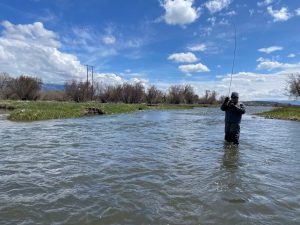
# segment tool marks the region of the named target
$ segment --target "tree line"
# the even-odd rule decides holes
[[[126,83],[114,85],[108,85],[101,83],[93,83],[82,81],[73,80],[65,82],[63,91],[42,91],[43,81],[39,78],[22,75],[15,78],[6,73],[0,73],[0,99],[38,100],[37,99],[45,100],[68,101],[82,102],[89,101],[99,101],[103,103],[125,103],[129,104],[138,103],[157,104],[161,103],[176,104],[213,104],[223,102],[225,96],[218,97],[218,93],[216,91],[206,90],[203,96],[198,96],[195,92],[193,87],[189,84],[183,85],[171,85],[165,93],[153,85],[147,88],[146,88],[140,83]],[[292,97],[298,99],[300,95],[300,75],[291,75],[287,82],[287,94]]]
[[[217,96],[218,96],[217,92],[213,91],[206,91],[204,96],[200,97],[196,94],[193,87],[189,84],[185,85],[171,85],[166,93],[158,89],[155,85],[151,85],[150,87],[146,88],[140,83],[126,83],[114,85],[108,85],[100,83],[93,84],[92,86],[90,82],[86,82],[73,80],[72,81],[66,82],[64,86],[64,92],[68,100],[79,102],[94,100],[99,101],[103,103],[121,103],[132,104],[137,103],[158,104],[162,103],[175,104],[196,104],[200,103],[205,104],[214,104],[218,102]]]
[[[3,99],[10,99],[31,100],[36,100],[40,98],[40,91],[42,87],[42,81],[40,78],[36,78],[22,75],[16,78],[9,76],[9,74],[5,73],[1,73],[0,76],[0,98]]]

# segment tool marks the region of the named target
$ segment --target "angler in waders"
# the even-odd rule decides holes
[[[231,96],[231,100],[229,102],[229,97],[226,97],[224,102],[221,107],[221,111],[225,111],[225,140],[229,142],[233,142],[233,143],[238,145],[239,143],[240,129],[240,124],[242,116],[245,112],[245,106],[242,104],[238,104],[239,94],[236,92],[232,92]]]

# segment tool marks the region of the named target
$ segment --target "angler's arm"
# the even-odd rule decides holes
[[[245,106],[243,105],[245,104],[239,104],[241,105],[236,105],[235,107],[236,111],[240,113],[241,114],[245,114],[246,110]]]
[[[228,110],[229,106],[228,104],[229,98],[225,98],[225,100],[221,106],[221,110],[224,111]]]

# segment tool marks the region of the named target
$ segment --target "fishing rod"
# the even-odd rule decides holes
[[[231,76],[229,89],[228,93],[228,97],[229,97],[231,89],[232,81],[233,74],[234,70],[235,63],[236,53],[236,45],[237,47],[236,41],[237,43],[236,38],[237,40],[236,35],[236,26],[234,22],[235,39],[234,40],[234,48],[233,59],[232,63]]]

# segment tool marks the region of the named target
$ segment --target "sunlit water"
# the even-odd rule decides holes
[[[27,123],[12,123],[0,117],[0,224],[137,224],[300,224],[300,122],[269,120],[247,114],[242,118],[240,146],[236,148],[223,143],[224,115],[219,109],[209,108],[199,108],[191,110],[157,111],[142,111],[129,114]],[[265,110],[261,108],[248,108],[248,112]]]

